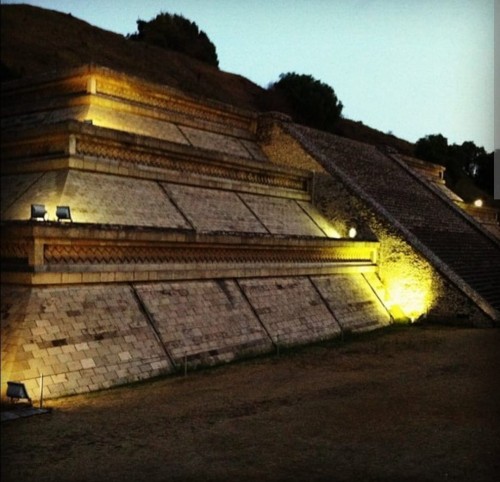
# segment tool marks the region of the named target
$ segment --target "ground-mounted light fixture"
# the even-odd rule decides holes
[[[349,229],[348,236],[351,238],[355,238],[357,236],[357,232],[356,228],[352,227]]]
[[[41,220],[45,221],[46,219],[47,211],[44,204],[31,204],[31,216],[30,220]]]
[[[72,222],[71,211],[69,206],[57,206],[56,211],[57,222],[58,221],[68,221]]]
[[[16,402],[22,399],[27,399],[30,405],[32,405],[32,401],[28,394],[25,386],[23,383],[19,382],[7,381],[8,386],[6,395],[11,399],[11,402]]]
[[[483,205],[483,200],[479,198],[480,199],[476,199],[473,204],[474,204],[475,207],[482,207]]]

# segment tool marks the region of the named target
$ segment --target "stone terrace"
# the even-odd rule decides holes
[[[97,67],[91,66],[10,83],[2,91],[2,326],[2,378],[25,382],[30,393],[39,393],[42,373],[47,397],[91,391],[143,379],[275,350],[276,346],[309,343],[352,331],[367,330],[386,325],[391,319],[380,297],[375,296],[378,240],[350,239],[311,204],[312,172],[269,163],[257,140],[258,115],[214,102],[191,98],[178,91]],[[48,221],[30,220],[31,204],[45,204]],[[70,206],[73,222],[59,222],[53,217],[57,206]]]

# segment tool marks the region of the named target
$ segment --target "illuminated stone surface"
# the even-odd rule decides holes
[[[44,394],[47,398],[105,388],[118,384],[132,382],[172,371],[172,367],[137,303],[129,286],[117,285],[103,285],[81,286],[30,287],[2,286],[2,373],[14,380],[24,380],[29,393],[35,396],[39,393],[40,375],[44,374]]]
[[[340,275],[324,277],[311,277],[311,280],[317,288],[337,319],[344,332],[357,332],[366,331],[390,324],[391,320],[388,312],[377,297],[367,280],[360,274],[354,274],[350,275]]]
[[[181,92],[98,67],[92,66],[5,84],[2,108],[2,379],[23,381],[35,399],[43,372],[46,397],[91,391],[181,370],[230,361],[243,356],[274,351],[277,345],[296,345],[340,336],[342,332],[371,330],[391,323],[389,312],[412,318],[427,314],[486,326],[496,318],[493,299],[478,288],[485,273],[485,252],[489,257],[491,293],[496,294],[497,252],[488,245],[483,233],[455,214],[456,206],[436,198],[436,192],[423,187],[427,181],[444,193],[439,168],[427,169],[425,181],[380,150],[299,127],[279,115],[261,116],[212,101],[194,99]],[[70,205],[74,223],[28,222],[33,203],[44,204],[52,220],[57,205]],[[468,244],[464,266],[453,265],[464,243]],[[430,220],[443,221],[440,229],[429,229]],[[358,231],[355,240],[347,237],[351,227]],[[460,235],[461,241],[448,249]]]
[[[254,308],[257,315],[266,327],[274,342],[284,345],[295,345],[330,338],[340,333],[340,328],[337,321],[324,303],[307,277],[298,277],[294,278],[281,278],[241,280],[240,285]]]
[[[197,282],[157,283],[153,285],[138,285],[136,289],[155,322],[163,342],[177,364],[182,365],[186,356],[190,367],[202,364],[211,364],[230,361],[244,354],[258,353],[271,350],[271,342],[233,279]]]

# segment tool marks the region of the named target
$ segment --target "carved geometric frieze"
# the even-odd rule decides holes
[[[2,240],[0,244],[0,255],[3,260],[8,260],[11,262],[27,263],[30,253],[33,249],[33,243],[25,241],[6,241]]]
[[[206,162],[198,162],[183,158],[175,158],[171,155],[162,155],[152,152],[147,152],[142,149],[135,149],[128,145],[121,145],[117,143],[107,143],[102,140],[97,141],[89,137],[81,138],[77,137],[76,154],[97,157],[138,165],[142,165],[205,176],[215,177],[290,189],[301,190],[306,190],[307,186],[304,178],[288,176],[270,172],[264,169],[259,171],[247,169],[242,166],[233,166],[217,164]]]
[[[44,262],[51,265],[92,264],[132,264],[197,263],[328,263],[340,261],[365,261],[371,259],[372,248],[350,246],[319,248],[251,248],[226,246],[220,247],[153,246],[149,245],[137,246],[121,246],[46,244],[44,248]]]

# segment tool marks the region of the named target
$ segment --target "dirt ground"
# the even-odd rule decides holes
[[[500,392],[498,378],[500,371],[500,330],[413,326],[392,328],[341,342],[318,345],[212,369],[91,394],[48,401],[51,413],[1,423],[1,481],[281,481],[459,481],[476,482],[500,480]]]

